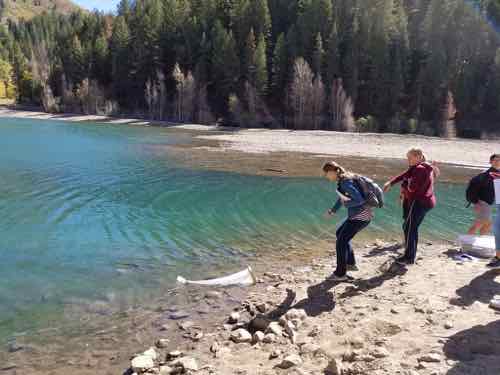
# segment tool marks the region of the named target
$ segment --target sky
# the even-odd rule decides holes
[[[108,11],[115,11],[119,0],[73,0],[73,2],[81,6],[90,10],[99,9],[97,10]]]

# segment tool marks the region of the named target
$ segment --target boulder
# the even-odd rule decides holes
[[[253,331],[260,331],[265,332],[270,324],[270,320],[265,317],[261,315],[259,315],[250,321],[249,326],[250,330]]]
[[[240,314],[238,312],[234,312],[232,313],[231,313],[229,318],[228,321],[231,324],[237,324],[240,319]]]
[[[372,356],[376,358],[384,358],[389,356],[390,354],[388,350],[382,347],[376,347],[371,353]]]
[[[159,371],[159,375],[168,375],[173,373],[174,371],[175,370],[171,367],[167,366],[160,366]]]
[[[140,373],[147,371],[153,368],[154,367],[154,363],[153,359],[149,356],[145,355],[139,355],[132,359],[131,364],[131,368],[133,372]]]
[[[162,349],[167,347],[169,343],[169,340],[167,339],[158,339],[156,342],[156,347]]]
[[[272,343],[276,342],[277,338],[277,336],[276,335],[272,333],[269,333],[264,336],[263,341],[265,343]]]
[[[283,361],[277,366],[282,369],[287,369],[301,365],[303,361],[302,360],[298,355],[292,354],[294,355],[290,355],[283,359]]]
[[[337,359],[331,359],[326,369],[325,370],[325,374],[328,375],[342,375],[343,369],[342,363]]]
[[[180,358],[170,364],[173,366],[182,368],[185,371],[198,371],[199,367],[195,359],[191,357],[182,357],[184,358]]]
[[[268,333],[272,333],[279,337],[282,336],[283,331],[278,322],[271,322],[267,328],[266,332]]]
[[[442,359],[440,355],[436,353],[430,353],[419,357],[418,360],[420,362],[434,363],[438,363],[441,362]]]
[[[252,340],[252,335],[246,330],[241,328],[236,330],[231,333],[231,340],[232,340],[236,343],[250,343]]]
[[[258,331],[254,333],[253,338],[253,342],[256,343],[262,342],[264,339],[265,335],[262,331]]]

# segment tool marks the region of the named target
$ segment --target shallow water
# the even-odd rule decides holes
[[[88,123],[84,124],[18,119],[0,119],[0,340],[5,341],[15,336],[58,325],[79,325],[72,311],[88,310],[107,315],[109,309],[120,310],[153,299],[173,284],[178,273],[197,279],[228,270],[236,270],[251,261],[250,257],[280,250],[293,243],[296,248],[317,238],[331,239],[339,219],[325,221],[321,215],[334,201],[334,186],[323,179],[270,177],[182,168],[160,150],[192,143],[192,134],[167,129]],[[469,211],[464,207],[463,185],[442,184],[438,186],[439,207],[432,211],[424,225],[424,232],[429,239],[451,240],[469,224]],[[395,190],[389,194],[387,208],[376,211],[377,218],[363,237],[400,237],[401,215]]]

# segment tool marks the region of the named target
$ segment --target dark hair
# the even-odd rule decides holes
[[[495,158],[500,157],[500,154],[492,154],[490,158],[490,162],[494,162],[493,161]]]
[[[339,180],[347,178],[353,178],[354,176],[353,174],[337,163],[333,161],[329,161],[331,162],[326,162],[323,166],[323,171],[325,174],[331,171],[335,172],[337,175]]]

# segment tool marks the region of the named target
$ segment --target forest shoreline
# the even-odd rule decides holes
[[[209,145],[202,145],[205,150],[243,153],[248,154],[293,153],[309,154],[320,159],[335,156],[390,160],[394,161],[403,160],[407,149],[414,146],[419,146],[425,149],[431,159],[453,167],[470,168],[474,169],[487,167],[487,161],[490,154],[498,151],[498,140],[479,140],[460,138],[449,139],[411,134],[375,133],[357,133],[317,130],[300,130],[253,128],[228,128],[215,125],[185,124],[136,118],[73,114],[54,114],[38,111],[14,109],[0,106],[0,117],[11,118],[66,121],[71,122],[95,122],[116,125],[128,125],[162,127],[202,133],[194,136],[201,141],[208,141]]]

